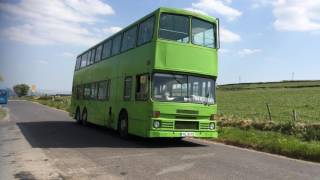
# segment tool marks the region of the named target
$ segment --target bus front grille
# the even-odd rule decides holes
[[[190,110],[177,109],[176,112],[176,113],[181,114],[186,114],[197,115],[200,113],[198,111]]]
[[[161,128],[169,129],[173,129],[174,126],[172,121],[170,122],[162,121],[161,124]]]
[[[205,122],[207,123],[200,122],[200,128],[198,129],[203,130],[208,130],[209,128],[209,123]]]
[[[183,129],[198,130],[199,128],[199,123],[195,121],[175,121],[175,129]]]

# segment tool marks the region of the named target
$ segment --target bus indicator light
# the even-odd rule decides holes
[[[155,118],[159,118],[160,116],[160,111],[154,111],[153,114],[154,119]]]

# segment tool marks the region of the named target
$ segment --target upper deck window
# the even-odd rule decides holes
[[[215,35],[214,37],[215,28],[213,24],[199,19],[193,18],[192,19],[192,43],[198,45],[206,47],[214,48],[215,46]]]
[[[121,50],[122,52],[127,50],[130,49],[134,48],[136,44],[137,26],[135,26],[131,28],[125,32],[124,33],[123,37]]]
[[[112,44],[112,40],[109,40],[105,42],[103,46],[102,59],[106,58],[111,56],[111,50]]]
[[[162,13],[160,19],[160,24],[159,37],[165,39],[167,39],[179,42],[185,43],[189,42],[189,18],[185,16],[179,15],[175,15]]]
[[[78,70],[80,67],[81,60],[81,56],[78,56],[76,62],[75,70]]]
[[[87,57],[86,62],[86,66],[90,65],[91,51],[90,49],[86,54],[86,59]]]
[[[95,61],[96,62],[100,61],[101,59],[102,48],[102,44],[98,46],[96,50]]]
[[[86,52],[85,55],[84,53],[81,57],[81,61],[80,66],[82,68],[86,66],[87,54]]]
[[[90,65],[94,63],[95,56],[96,50],[95,48],[91,50],[90,64]]]
[[[120,51],[121,42],[121,38],[122,34],[121,33],[116,36],[115,37],[112,42],[112,55],[115,55],[119,53]]]
[[[140,24],[139,29],[138,41],[138,45],[140,45],[148,42],[152,39],[154,24],[154,16],[153,16],[149,18]]]

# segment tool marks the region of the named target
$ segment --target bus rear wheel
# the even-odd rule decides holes
[[[76,113],[75,117],[76,121],[77,124],[81,124],[82,122],[79,108],[76,112]]]
[[[121,112],[119,116],[118,131],[121,137],[124,138],[128,138],[128,118],[127,113],[123,112]]]
[[[82,125],[87,126],[87,113],[86,109],[84,109],[82,115]]]

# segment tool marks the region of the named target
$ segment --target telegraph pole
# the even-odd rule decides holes
[[[295,73],[293,71],[292,73],[292,81],[294,81],[294,77]]]

